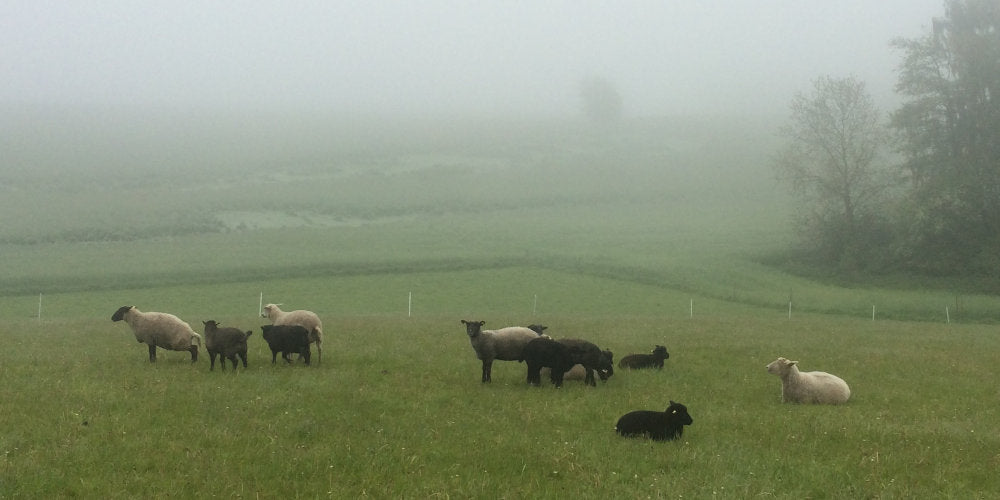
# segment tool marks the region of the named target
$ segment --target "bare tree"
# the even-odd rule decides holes
[[[881,115],[862,83],[852,78],[821,77],[815,80],[812,94],[796,94],[791,103],[791,122],[781,130],[788,141],[786,148],[780,152],[775,163],[780,178],[789,184],[802,205],[799,213],[805,238],[822,259],[833,259],[852,268],[858,255],[868,250],[878,231],[878,222],[882,217],[881,199],[890,183],[887,169],[877,161],[886,142],[887,134],[881,122]]]

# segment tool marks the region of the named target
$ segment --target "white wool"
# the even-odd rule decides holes
[[[832,404],[839,404],[846,403],[850,396],[850,389],[844,380],[834,375],[822,371],[800,372],[797,366],[798,361],[791,361],[783,357],[780,357],[766,366],[768,372],[780,377],[782,382],[782,402]]]

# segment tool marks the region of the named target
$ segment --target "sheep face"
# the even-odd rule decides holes
[[[532,324],[527,326],[527,327],[535,332],[540,336],[544,335],[544,330],[546,330],[548,326],[537,324]]]
[[[485,324],[485,321],[471,321],[461,320],[461,323],[466,326],[467,333],[470,338],[478,336],[481,332],[482,328]]]
[[[129,311],[135,307],[133,306],[121,306],[112,316],[112,321],[115,322],[121,321],[124,319],[124,315]]]
[[[660,357],[663,359],[669,359],[669,354],[666,349],[665,346],[657,345],[651,353],[656,357]]]
[[[796,365],[799,361],[791,361],[783,357],[780,357],[766,366],[768,373],[782,377],[791,371],[792,367]]]

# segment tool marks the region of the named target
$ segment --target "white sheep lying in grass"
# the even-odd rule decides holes
[[[263,309],[262,317],[266,317],[270,319],[273,325],[296,325],[304,327],[309,333],[311,343],[315,341],[317,352],[317,361],[321,363],[322,357],[322,345],[323,339],[322,324],[318,316],[313,312],[306,310],[282,311],[277,304],[267,304]]]
[[[178,351],[190,351],[192,363],[198,360],[198,347],[202,341],[202,336],[192,330],[188,323],[171,314],[156,312],[142,312],[133,306],[122,306],[113,315],[111,320],[115,322],[123,320],[130,326],[138,342],[148,344],[149,362],[156,362],[156,347]]]
[[[832,404],[841,404],[847,402],[850,396],[850,390],[846,382],[842,379],[829,373],[817,371],[807,372],[800,372],[797,366],[798,361],[791,361],[783,357],[779,358],[767,365],[767,371],[780,377],[782,382],[782,402]]]

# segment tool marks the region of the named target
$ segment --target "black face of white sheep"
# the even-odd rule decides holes
[[[664,360],[669,358],[669,354],[664,346],[656,345],[651,354],[631,354],[622,358],[619,363],[619,367],[633,369],[654,368],[662,369],[664,364]]]
[[[539,335],[543,335],[545,330],[547,329],[547,326],[538,324],[531,324],[526,327],[528,328],[535,332]]]
[[[616,432],[623,436],[635,437],[644,436],[654,440],[671,440],[682,436],[684,426],[693,424],[693,420],[689,414],[685,405],[671,401],[665,412],[645,410],[632,411],[622,416],[616,424]]]
[[[303,327],[298,325],[265,325],[261,327],[262,331],[262,335],[272,352],[272,364],[275,364],[277,355],[280,352],[283,358],[287,363],[292,363],[288,355],[292,353],[300,353],[305,364],[309,366],[311,356],[309,331]]]
[[[523,356],[527,366],[527,383],[536,386],[540,385],[541,378],[540,374],[542,367],[550,367],[550,380],[556,388],[563,386],[564,374],[576,364],[571,356],[569,348],[557,341],[548,338],[540,337],[529,341],[523,350]]]
[[[237,356],[242,360],[244,368],[247,368],[247,340],[252,335],[252,331],[242,331],[236,328],[227,327],[221,328],[215,320],[203,321],[205,336],[206,349],[210,357],[210,371],[214,369],[217,354],[220,359],[220,363],[223,371],[225,370],[225,360],[229,358],[235,372],[237,366]]]
[[[201,342],[201,336],[192,330],[188,324],[172,314],[153,312],[144,313],[133,306],[121,306],[111,317],[113,322],[124,321],[130,326],[138,343],[147,343],[150,363],[156,361],[156,347],[177,351],[187,351],[191,353],[191,361],[196,363],[198,356],[198,346]]]

